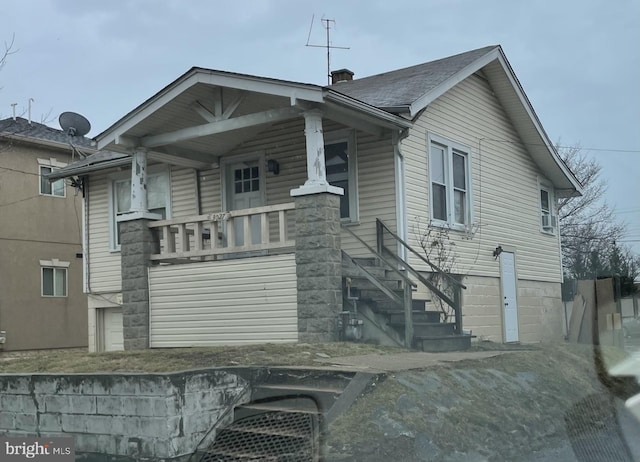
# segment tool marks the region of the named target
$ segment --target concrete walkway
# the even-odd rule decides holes
[[[516,352],[524,350],[499,350],[495,351],[468,351],[437,353],[412,352],[382,355],[375,354],[332,358],[317,358],[315,361],[327,366],[369,372],[393,372],[427,368],[443,364],[443,363],[470,360],[479,360]]]

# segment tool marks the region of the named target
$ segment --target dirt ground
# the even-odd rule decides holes
[[[614,431],[615,412],[609,404],[618,401],[598,377],[591,346],[560,344],[539,347],[482,357],[431,362],[423,369],[400,369],[377,384],[331,426],[327,441],[327,460],[368,461],[511,461],[574,460],[571,443],[593,428],[593,421],[607,436],[607,441],[615,439],[608,432]],[[586,403],[606,403],[598,411],[576,412]],[[628,382],[622,385],[609,381],[616,394],[629,394]],[[624,354],[611,350],[607,356],[619,358]],[[391,361],[395,354],[382,359]]]

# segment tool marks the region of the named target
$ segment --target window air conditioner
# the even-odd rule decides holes
[[[556,216],[548,214],[543,214],[542,217],[542,228],[545,230],[553,230],[556,226]]]

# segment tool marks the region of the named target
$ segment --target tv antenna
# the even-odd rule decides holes
[[[326,44],[324,45],[310,44],[309,42],[313,26],[315,15],[312,15],[312,18],[309,32],[307,42],[305,46],[309,47],[326,48],[327,60],[327,81],[329,86],[331,83],[330,58],[331,49],[343,49],[347,50],[351,48],[349,47],[335,46],[331,45],[330,38],[330,34],[331,24],[333,23],[335,28],[336,21],[333,19],[328,19],[323,16],[321,20],[326,30]]]

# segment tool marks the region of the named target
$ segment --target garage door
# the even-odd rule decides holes
[[[112,351],[123,350],[123,333],[122,312],[121,308],[108,308],[103,310],[103,325],[104,333],[103,337],[104,341],[104,351]]]

